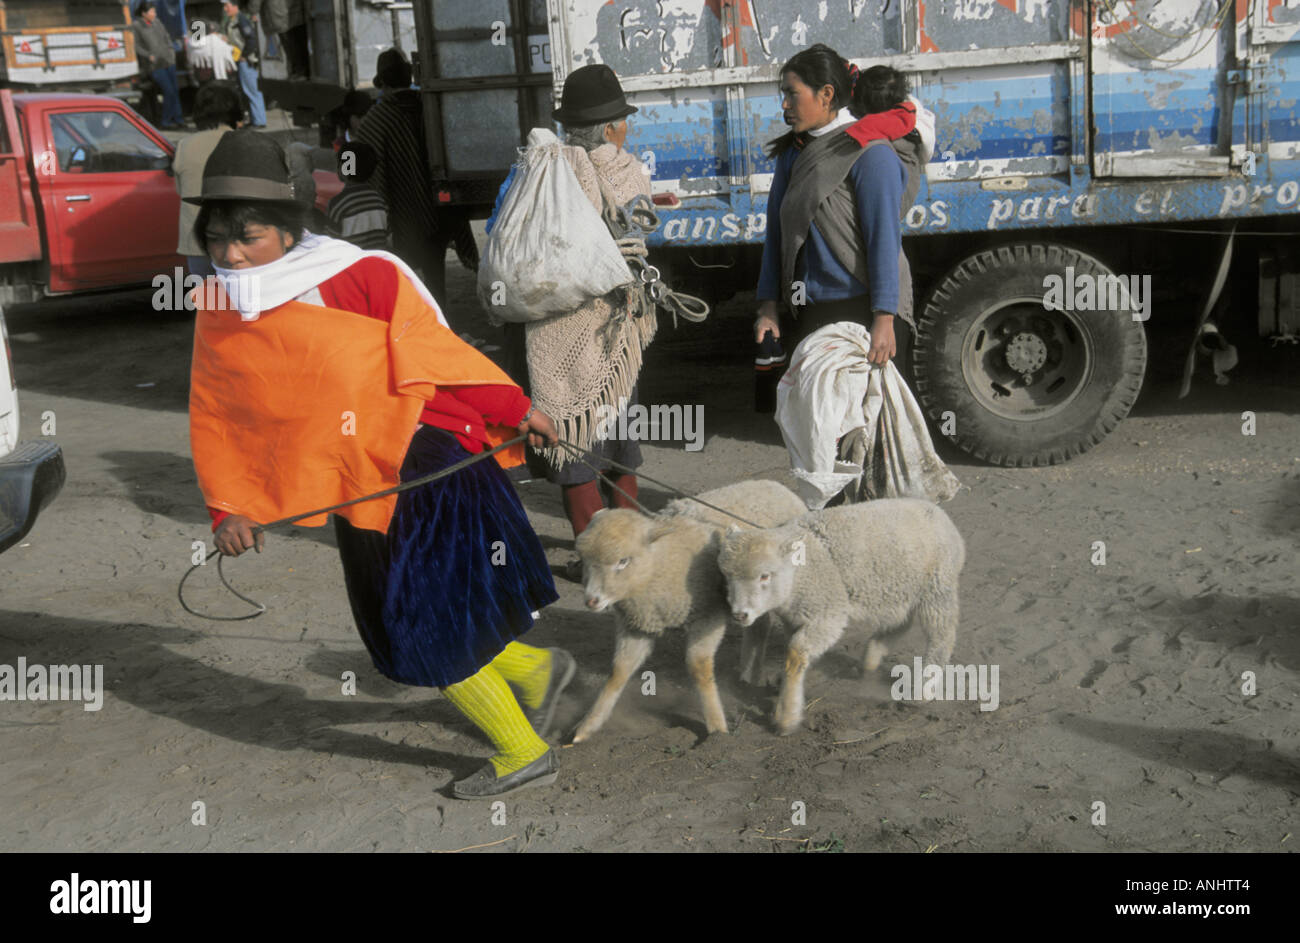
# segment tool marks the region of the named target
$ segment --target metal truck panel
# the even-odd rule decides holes
[[[906,215],[906,232],[923,234],[1264,216],[1295,212],[1299,184],[1300,0],[1188,0],[1182,3],[1134,0],[857,0],[792,4],[763,0],[552,0],[557,90],[572,69],[597,60],[613,67],[640,113],[633,117],[627,146],[651,169],[655,191],[672,190],[683,198],[681,209],[663,211],[656,243],[710,245],[761,241],[773,165],[762,152],[767,142],[785,132],[777,91],[780,65],[801,48],[823,41],[862,67],[882,62],[909,72],[916,93],[937,115],[937,147],[916,202]],[[1088,96],[1093,98],[1095,133],[1089,132]]]
[[[947,70],[923,73],[917,85],[921,98],[936,115],[936,164],[945,169],[943,177],[1003,175],[1007,173],[1048,174],[1065,172],[1071,150],[1071,124],[1069,106],[1070,72],[1064,62]],[[985,162],[981,168],[968,167],[963,175],[953,165],[968,161]]]
[[[451,173],[477,172],[486,167],[508,167],[515,161],[517,152],[518,92],[513,89],[486,89],[484,90],[445,93],[441,99],[442,117],[448,168]]]
[[[420,45],[419,83],[423,94],[431,167],[440,202],[490,204],[530,128],[550,124],[552,64],[551,38],[547,30],[547,7],[543,0],[440,0],[415,4],[413,12]]]
[[[357,86],[368,86],[376,73],[379,55],[385,50],[398,45],[409,55],[416,47],[414,20],[411,9],[388,9],[378,4],[358,3],[351,18],[355,78],[353,84]]]
[[[942,50],[1011,48],[1037,44],[1059,42],[1069,37],[1069,5],[1051,0],[930,0],[916,5],[919,27],[918,47],[920,52],[934,52]]]
[[[109,82],[128,78],[138,72],[133,39],[128,28],[115,27],[104,29],[73,29],[6,33],[2,38],[3,54],[0,58],[0,78],[10,83],[34,86],[53,86],[70,83]]]

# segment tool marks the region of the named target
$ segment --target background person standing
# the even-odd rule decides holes
[[[281,42],[286,55],[290,80],[308,80],[311,74],[310,62],[309,17],[306,0],[287,0],[286,26],[281,34]]]
[[[259,63],[257,31],[248,17],[240,11],[239,5],[231,0],[223,2],[223,16],[221,31],[231,45],[241,51],[237,64],[240,87],[248,101],[252,128],[265,128],[267,120],[263,95],[259,88]]]
[[[601,416],[638,403],[637,386],[644,351],[658,329],[655,309],[636,314],[625,287],[586,302],[572,312],[509,328],[513,370],[520,374],[519,351],[522,346],[531,397],[556,421],[561,437],[589,453],[580,462],[558,448],[544,452],[546,479],[561,487],[562,505],[576,539],[606,502],[602,489],[608,491],[611,507],[636,509],[637,479],[632,471],[644,460],[637,440],[602,428]],[[562,150],[587,200],[600,212],[607,197],[621,208],[639,196],[650,197],[650,178],[640,161],[625,149],[629,116],[638,110],[628,103],[616,74],[605,64],[591,64],[575,70],[565,81],[560,105],[552,117],[564,126],[566,146]],[[581,562],[576,556],[565,564],[565,577],[577,581],[581,576]]]
[[[437,207],[430,180],[420,93],[412,89],[412,69],[399,50],[391,49],[380,54],[374,84],[384,95],[366,112],[355,137],[374,149],[379,161],[372,182],[388,207],[395,254],[421,273],[427,286],[440,304],[445,304],[445,254],[450,242],[463,266],[477,272],[479,253],[465,213]]]
[[[287,29],[288,21],[288,9],[287,0],[248,0],[247,11],[253,23],[259,25],[267,37],[266,59],[280,59],[280,54],[277,45],[279,35]]]
[[[177,252],[186,257],[189,273],[204,276],[215,274],[207,253],[193,231],[199,212],[198,206],[192,201],[201,195],[204,168],[209,157],[225,133],[238,127],[243,117],[242,103],[233,88],[223,84],[210,83],[199,89],[194,102],[194,118],[200,132],[179,141],[173,161],[173,171],[176,188],[181,198]]]
[[[149,0],[145,0],[137,9],[132,28],[136,40],[137,56],[150,76],[162,91],[163,101],[160,127],[164,130],[177,130],[182,127],[183,115],[177,82],[176,55],[170,35],[163,24],[159,21],[155,4]]]
[[[360,141],[344,144],[338,153],[338,175],[345,188],[332,198],[328,206],[329,221],[335,233],[362,249],[389,250],[388,214],[382,198],[368,182],[373,175],[377,160],[372,148]]]

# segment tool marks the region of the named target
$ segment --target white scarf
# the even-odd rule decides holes
[[[397,256],[387,252],[363,250],[348,242],[305,231],[302,239],[280,258],[264,265],[240,269],[226,269],[214,266],[218,279],[233,308],[238,310],[243,321],[256,321],[262,312],[272,309],[295,299],[348,268],[362,258],[373,257],[389,260],[410,280],[423,300],[433,309],[441,326],[448,326],[437,302],[412,269]]]
[[[842,108],[837,111],[835,116],[827,124],[815,129],[809,129],[808,134],[812,137],[819,137],[850,124],[852,124],[858,120],[847,108]]]

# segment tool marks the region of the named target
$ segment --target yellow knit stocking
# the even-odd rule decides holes
[[[442,689],[448,700],[489,738],[498,752],[490,758],[498,776],[503,776],[521,769],[545,754],[549,748],[529,724],[508,685],[498,670],[491,663],[471,677]]]
[[[552,658],[550,651],[511,641],[503,651],[490,663],[506,680],[519,688],[524,704],[530,708],[536,708],[540,706],[549,687]]]

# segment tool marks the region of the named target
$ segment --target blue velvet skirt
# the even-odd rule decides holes
[[[400,494],[387,534],[358,528],[335,515],[335,526],[348,594],[356,624],[377,669],[386,677],[404,684],[444,687],[472,676],[533,625],[532,613],[558,599],[542,547],[509,480],[494,458],[485,459],[445,478]],[[422,477],[466,459],[470,454],[446,431],[424,425],[413,438],[400,473],[403,482]]]

